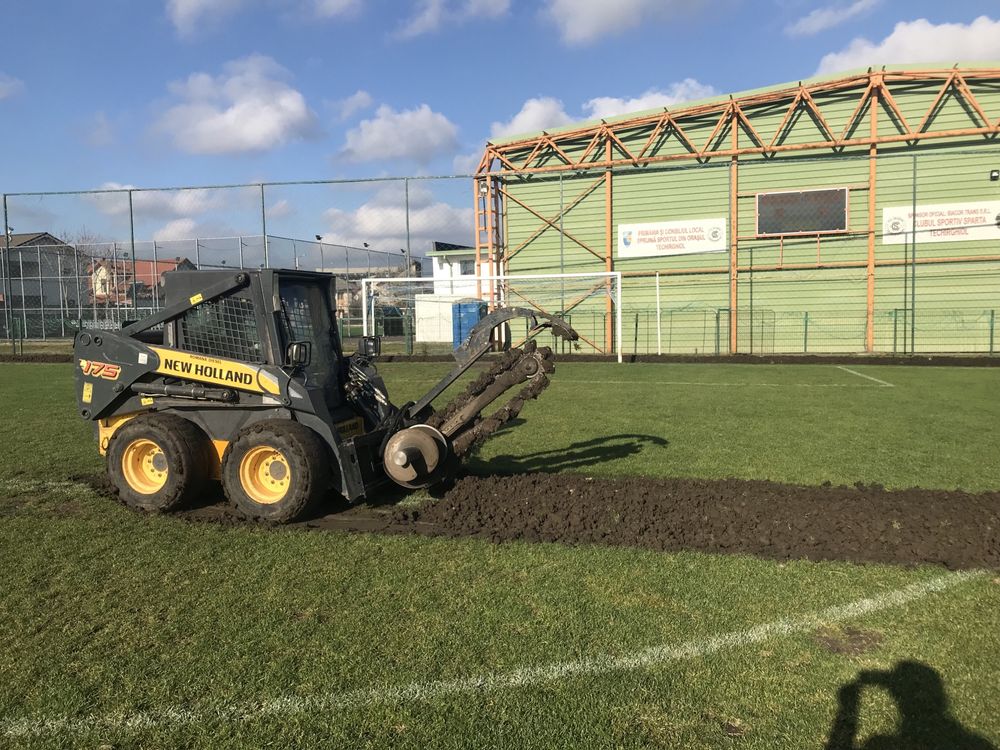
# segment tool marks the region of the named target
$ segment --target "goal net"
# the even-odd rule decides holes
[[[412,354],[448,353],[461,342],[480,318],[499,307],[519,307],[561,317],[577,331],[581,338],[574,345],[545,332],[538,337],[539,343],[551,346],[559,353],[616,354],[621,360],[621,274],[617,272],[488,276],[461,275],[414,278],[373,277],[363,279],[361,284],[362,330],[365,335],[380,335],[389,352]],[[509,336],[512,347],[520,345],[527,336],[530,324],[526,317],[509,322]]]

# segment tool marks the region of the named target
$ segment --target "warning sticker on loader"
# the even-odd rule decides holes
[[[155,372],[195,381],[215,384],[264,393],[278,394],[280,390],[278,383],[274,377],[257,367],[234,361],[209,357],[202,355],[155,347],[149,348],[158,355],[159,364]]]
[[[361,417],[356,417],[351,419],[337,423],[336,426],[341,438],[345,439],[357,436],[363,434],[363,421]]]

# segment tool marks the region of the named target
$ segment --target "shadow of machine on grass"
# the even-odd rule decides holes
[[[662,437],[640,434],[619,434],[578,441],[562,447],[518,455],[496,455],[486,461],[475,459],[469,463],[470,473],[477,474],[487,471],[491,474],[554,473],[577,470],[637,455],[650,448],[666,448],[669,443]]]
[[[996,746],[983,737],[963,727],[950,712],[942,678],[938,672],[926,664],[914,661],[901,661],[890,671],[862,671],[855,680],[842,686],[838,693],[839,707],[824,750],[921,750],[925,749],[972,750],[997,750]],[[892,734],[874,734],[858,744],[859,712],[862,693],[865,687],[881,688],[887,692],[896,704],[899,714],[896,732]]]

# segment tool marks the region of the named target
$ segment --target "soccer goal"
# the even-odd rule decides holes
[[[456,275],[445,277],[368,277],[361,281],[362,327],[365,335],[381,335],[392,347],[397,341],[405,353],[449,353],[483,315],[500,307],[520,307],[562,317],[580,334],[580,340],[574,344],[553,337],[553,342],[542,341],[559,352],[615,354],[620,362],[622,357],[621,272],[599,272],[592,273],[542,274],[490,276]],[[510,322],[509,334],[512,346],[519,346],[527,337],[529,324],[526,318]]]

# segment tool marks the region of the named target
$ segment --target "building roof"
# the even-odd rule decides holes
[[[475,248],[467,246],[444,242],[434,241],[432,250],[428,251],[428,255],[434,257],[442,257],[458,255],[464,255],[475,254]]]
[[[948,69],[947,65],[942,63],[931,66],[910,64],[894,65],[884,65],[868,68],[861,68],[753,89],[696,100],[678,103],[670,107],[660,107],[623,114],[611,117],[577,121],[564,126],[531,132],[516,134],[487,141],[492,145],[504,145],[534,138],[544,134],[556,135],[606,123],[610,124],[642,117],[660,114],[669,109],[675,116],[683,116],[684,110],[716,104],[722,104],[732,100],[740,100],[770,93],[823,83],[867,74],[873,70],[891,72],[933,68],[941,70]],[[953,67],[964,71],[987,70],[996,71],[1000,66],[998,61],[956,62]]]
[[[33,245],[49,246],[50,245],[67,245],[64,241],[47,232],[36,232],[32,233],[13,233],[9,234],[11,248]]]

